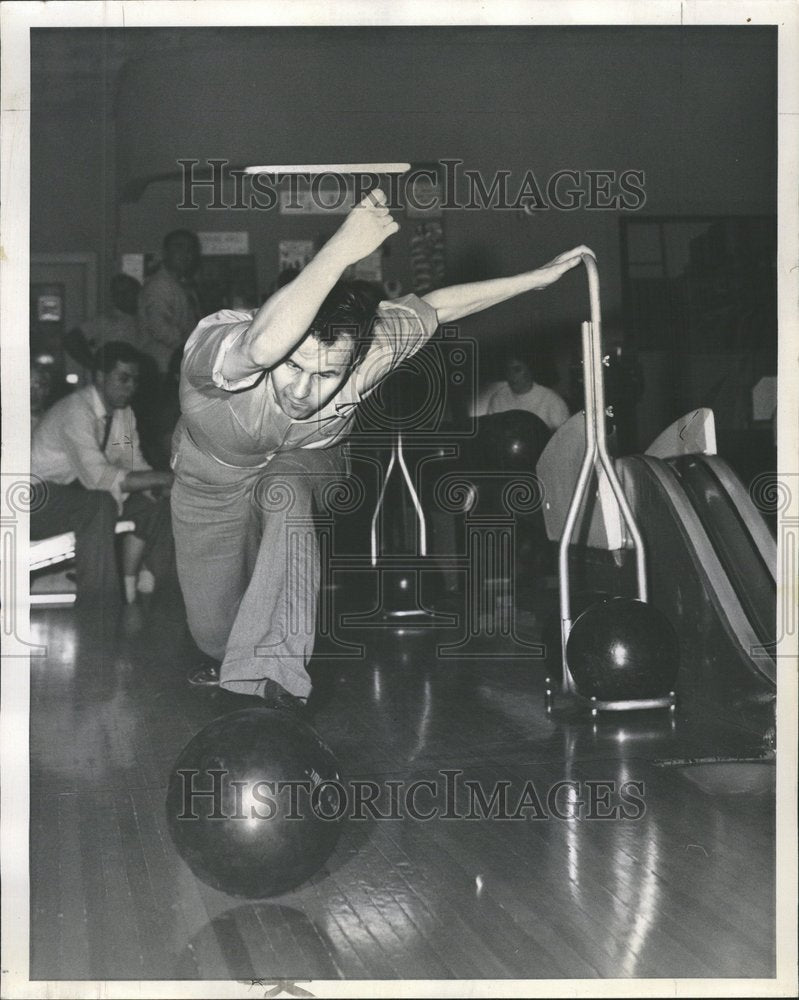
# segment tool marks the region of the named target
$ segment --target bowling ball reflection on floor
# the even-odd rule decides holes
[[[248,983],[258,982],[265,986],[282,981],[333,980],[342,977],[332,957],[334,946],[321,926],[299,909],[272,903],[252,903],[239,906],[217,916],[192,937],[178,957],[170,975],[179,980],[191,980],[219,978],[244,980]]]

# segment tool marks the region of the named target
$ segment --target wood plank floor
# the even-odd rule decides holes
[[[164,807],[167,773],[179,750],[208,720],[238,707],[236,696],[188,690],[183,679],[195,656],[178,611],[130,609],[119,622],[81,623],[69,609],[35,612],[32,637],[47,646],[47,657],[34,661],[31,708],[31,977],[35,979],[411,979],[657,977],[768,977],[774,974],[775,899],[773,767],[760,763],[742,784],[716,788],[693,780],[690,769],[658,766],[661,760],[760,753],[759,725],[714,718],[705,706],[681,704],[672,727],[663,713],[640,713],[592,720],[572,711],[544,712],[544,665],[533,659],[507,658],[500,638],[487,643],[484,658],[444,659],[437,652],[441,631],[398,636],[395,630],[362,629],[367,652],[363,659],[318,659],[315,665],[319,701],[314,723],[351,780],[443,782],[442,771],[459,771],[456,812],[468,813],[468,780],[487,790],[503,786],[512,809],[531,782],[548,815],[519,819],[447,819],[444,799],[436,819],[351,820],[326,866],[302,887],[275,899],[251,902],[233,898],[199,883],[175,852],[167,831]],[[592,782],[640,782],[644,813],[635,820],[566,816]],[[547,792],[559,782],[574,782],[558,794],[563,819],[547,808]]]

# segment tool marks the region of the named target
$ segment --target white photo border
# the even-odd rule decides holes
[[[335,5],[317,0],[241,0],[54,2],[3,2],[0,12],[3,52],[0,127],[2,141],[0,231],[0,324],[2,359],[2,412],[3,632],[0,750],[2,757],[0,856],[2,867],[2,997],[253,997],[252,987],[237,982],[46,982],[29,980],[28,815],[29,796],[28,725],[30,665],[27,515],[13,506],[10,486],[29,481],[28,303],[30,188],[30,29],[42,27],[180,27],[256,25],[314,26],[557,25],[778,25],[779,66],[779,189],[778,214],[779,350],[778,437],[781,475],[799,477],[799,208],[799,6],[792,0],[741,2],[658,0],[607,3],[590,0],[538,0],[507,2],[456,0],[431,5],[428,0],[339,0]],[[586,980],[360,983],[351,981],[302,983],[314,995],[335,997],[366,996],[430,997],[477,996],[795,996],[797,983],[797,868],[796,783],[797,635],[784,635],[779,648],[777,902],[777,976],[761,980]],[[779,590],[797,606],[797,579],[782,576]]]

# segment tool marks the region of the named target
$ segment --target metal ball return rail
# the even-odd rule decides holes
[[[677,702],[673,690],[663,697],[604,700],[593,697],[585,699],[581,696],[567,661],[567,642],[573,626],[569,572],[569,549],[581,507],[586,496],[593,471],[605,474],[618,504],[635,552],[638,600],[648,602],[646,559],[642,537],[610,456],[607,451],[605,417],[613,414],[606,408],[603,369],[610,360],[602,355],[599,280],[596,260],[590,254],[583,254],[581,258],[587,273],[589,289],[591,319],[582,323],[582,353],[584,376],[585,451],[560,542],[558,558],[562,664],[563,673],[562,692],[566,695],[587,702],[594,717],[600,711],[617,711],[668,708],[673,711]],[[552,689],[547,678],[547,710],[552,707]]]

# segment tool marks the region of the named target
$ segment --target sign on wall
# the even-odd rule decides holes
[[[217,231],[215,232],[201,232],[197,234],[200,244],[202,256],[249,255],[249,233],[245,231]]]
[[[445,254],[443,225],[439,221],[417,222],[411,237],[410,248],[410,256],[414,293],[421,295],[443,284],[445,273]]]
[[[280,191],[280,213],[290,215],[325,214],[346,214],[355,204],[354,192],[347,189],[343,184],[334,183],[294,186]]]
[[[313,240],[280,240],[279,245],[278,273],[287,270],[301,270],[313,257],[315,252]]]
[[[120,272],[133,278],[141,284],[143,284],[145,277],[145,265],[144,254],[138,253],[121,254]]]
[[[350,266],[345,273],[344,277],[350,280],[355,279],[378,283],[382,283],[383,279],[383,270],[382,266],[383,258],[383,248],[379,247],[369,255]]]

